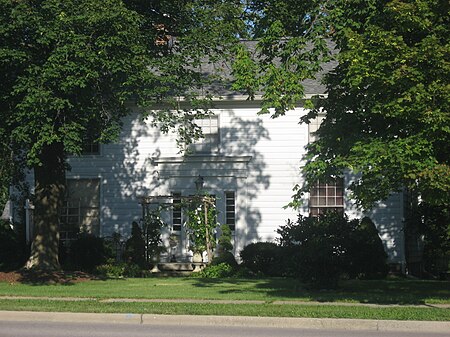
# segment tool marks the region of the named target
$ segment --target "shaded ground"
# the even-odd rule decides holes
[[[62,271],[54,272],[38,271],[22,270],[11,272],[0,272],[0,282],[17,283],[40,284],[70,284],[99,279],[98,277],[82,272],[68,272]]]

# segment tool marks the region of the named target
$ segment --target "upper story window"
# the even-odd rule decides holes
[[[195,154],[205,154],[218,152],[219,148],[219,121],[218,116],[210,116],[200,119],[194,121],[201,129],[204,137],[197,140],[193,142],[190,146],[190,150]]]
[[[100,144],[98,140],[98,138],[99,134],[95,132],[89,132],[84,138],[82,146],[82,150],[81,154],[84,155],[99,155],[100,153]]]
[[[96,155],[100,154],[100,146],[99,142],[92,142],[86,141],[83,145],[82,151],[82,155]]]
[[[309,211],[311,216],[317,216],[324,213],[328,211],[333,211],[344,212],[344,197],[343,178],[337,178],[332,181],[323,182],[319,181],[311,188],[309,202]]]
[[[318,114],[318,115],[315,119],[311,120],[309,124],[308,125],[308,133],[309,137],[308,138],[308,142],[311,143],[317,140],[317,136],[315,133],[319,128],[325,117],[325,114]]]

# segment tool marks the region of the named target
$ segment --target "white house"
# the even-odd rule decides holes
[[[279,119],[272,119],[267,115],[258,115],[259,101],[247,101],[245,96],[229,95],[215,102],[214,116],[199,121],[206,138],[191,145],[191,155],[180,154],[174,134],[163,134],[148,121],[144,121],[138,111],[125,119],[119,141],[112,144],[92,144],[81,157],[73,157],[68,160],[72,169],[67,173],[68,193],[68,206],[61,218],[66,225],[61,228],[61,239],[69,239],[81,225],[93,233],[105,237],[117,232],[126,237],[130,232],[132,222],[142,218],[142,207],[140,203],[142,196],[172,196],[165,201],[177,204],[181,197],[196,194],[195,180],[200,176],[204,179],[204,190],[216,197],[216,203],[219,213],[218,222],[230,224],[233,230],[235,255],[239,257],[239,251],[250,242],[275,240],[277,228],[285,223],[288,218],[295,220],[298,212],[285,207],[291,200],[293,185],[303,183],[299,170],[304,149],[319,123],[299,124],[299,118],[308,111],[300,106]],[[403,194],[395,194],[366,214],[375,222],[388,254],[390,263],[403,266],[405,262],[403,224]],[[345,189],[352,177],[348,174],[335,184],[319,185],[313,190],[300,211],[304,214],[315,214],[327,208],[343,209],[349,217],[360,217],[364,214],[355,208]],[[175,206],[163,214],[168,225],[164,236],[167,247],[169,235],[177,240],[172,252],[178,261],[189,260],[191,256],[183,225],[183,213]],[[323,92],[323,88],[312,81],[304,83],[308,95]]]

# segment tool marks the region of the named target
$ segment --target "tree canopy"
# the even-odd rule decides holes
[[[67,166],[67,156],[81,154],[85,140],[105,143],[114,140],[119,134],[122,119],[129,111],[128,107],[130,102],[147,107],[156,102],[173,103],[178,95],[183,95],[191,104],[193,111],[170,105],[172,112],[148,110],[154,122],[165,132],[176,130],[182,142],[198,136],[198,129],[192,121],[200,114],[208,114],[208,100],[213,93],[206,94],[201,90],[207,84],[220,79],[213,73],[205,74],[200,66],[205,62],[218,65],[235,43],[242,25],[239,2],[198,0],[156,1],[132,0],[85,0],[81,1],[33,0],[0,0],[0,69],[3,79],[0,85],[0,120],[0,141],[2,150],[1,171],[10,173],[8,159],[14,158],[14,167],[18,169],[33,168],[35,175],[35,238],[28,266],[51,269],[57,268],[57,236],[58,214],[64,195],[65,173]]]
[[[260,76],[264,81],[257,81],[259,72],[245,73],[235,84],[244,89],[249,82],[257,83],[257,90],[263,91],[263,112],[269,112],[268,107],[275,107],[273,117],[282,114],[302,98],[302,80],[316,75],[322,63],[333,57],[337,62],[337,67],[323,78],[327,88],[326,97],[314,100],[314,110],[301,120],[308,123],[321,112],[327,112],[319,131],[317,140],[309,145],[302,170],[307,180],[305,186],[298,186],[297,198],[319,179],[340,175],[344,170],[351,170],[357,175],[350,187],[357,202],[364,207],[369,207],[376,201],[385,199],[392,192],[407,187],[419,193],[422,199],[433,204],[450,205],[450,131],[449,98],[450,89],[449,2],[441,0],[337,0],[302,2],[297,6],[290,0],[270,1],[248,1],[249,8],[253,8],[254,35],[259,38],[257,61],[252,64],[253,69],[263,68],[267,71]]]

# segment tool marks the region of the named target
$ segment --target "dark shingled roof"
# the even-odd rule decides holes
[[[216,82],[202,89],[204,95],[209,93],[231,98],[234,96],[241,96],[246,94],[244,93],[231,90],[231,86],[232,76],[230,67],[226,64],[219,65],[205,62],[202,66],[202,72],[206,75],[217,73],[219,66],[219,70],[222,76],[230,81],[224,85],[224,82]],[[323,75],[331,71],[336,67],[337,63],[336,61],[333,61],[322,64],[322,71],[318,75],[316,79],[308,79],[302,82],[305,95],[325,94],[326,87],[321,82]],[[255,50],[257,41],[243,41],[250,51]],[[333,51],[333,44],[329,41],[329,48]],[[257,94],[262,94],[261,92]]]

